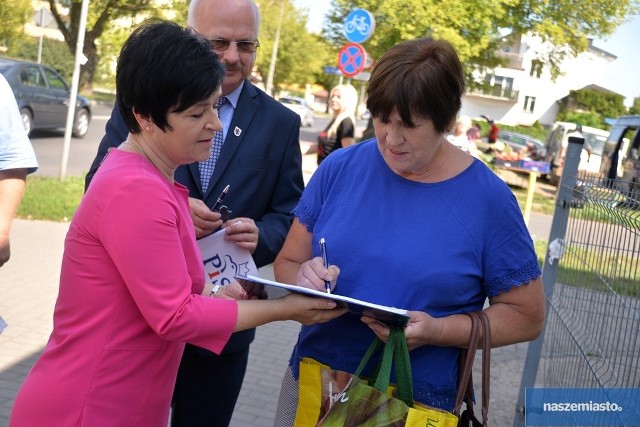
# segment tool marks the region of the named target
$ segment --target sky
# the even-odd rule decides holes
[[[640,39],[640,16],[636,16],[627,23],[619,27],[613,35],[606,39],[595,39],[593,45],[614,55],[618,58],[607,66],[605,88],[625,96],[625,105],[631,106],[635,97],[640,97],[640,57],[640,51],[638,51],[637,43]],[[323,22],[324,16],[330,6],[330,2],[326,0],[294,0],[295,5],[310,12],[307,27],[310,31],[319,32]]]

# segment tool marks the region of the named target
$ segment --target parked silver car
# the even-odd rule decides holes
[[[14,93],[27,134],[36,129],[52,129],[65,128],[70,95],[70,87],[60,75],[50,67],[32,62],[5,58],[0,58],[0,71],[8,82]],[[85,136],[88,131],[91,119],[91,108],[90,101],[84,97],[77,95],[72,132],[73,137],[81,138]]]
[[[309,127],[313,126],[314,122],[314,115],[313,111],[304,98],[296,97],[281,97],[279,101],[285,106],[295,112],[300,116],[301,120],[301,125],[305,127]]]

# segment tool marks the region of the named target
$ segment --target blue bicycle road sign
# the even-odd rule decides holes
[[[343,29],[344,34],[348,41],[355,43],[363,43],[371,37],[375,28],[375,18],[370,12],[364,9],[355,9],[345,18]]]

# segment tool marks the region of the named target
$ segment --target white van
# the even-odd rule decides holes
[[[600,173],[600,164],[605,143],[610,133],[604,130],[587,126],[578,127],[575,123],[565,122],[555,122],[550,132],[545,145],[546,151],[545,161],[550,164],[550,171],[547,175],[549,182],[553,185],[558,185],[563,171],[564,158],[568,145],[568,137],[574,135],[577,130],[585,140],[578,169],[586,173],[595,175]]]

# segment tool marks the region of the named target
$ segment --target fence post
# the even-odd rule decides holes
[[[549,245],[557,239],[565,239],[570,210],[577,179],[577,171],[584,142],[584,138],[580,136],[570,136],[568,140],[569,144],[564,161],[563,171],[559,185],[554,213],[548,241]],[[536,340],[529,343],[522,375],[512,427],[524,427],[525,402],[525,388],[532,388],[535,384],[544,338],[545,328]],[[552,296],[557,274],[559,258],[550,259],[549,250],[547,250],[543,267],[542,279],[547,305],[546,319],[549,314],[549,302]]]

